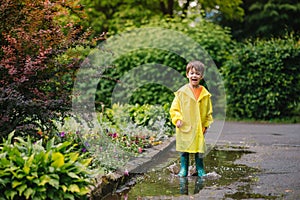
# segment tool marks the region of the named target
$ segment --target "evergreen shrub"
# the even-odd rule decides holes
[[[227,115],[233,118],[242,119],[252,119],[269,120],[279,118],[292,116],[299,103],[300,81],[300,76],[299,72],[300,64],[300,44],[295,37],[287,37],[282,39],[258,40],[253,42],[249,41],[238,46],[233,51],[232,57],[225,64],[222,70],[225,79],[225,83],[227,99]]]

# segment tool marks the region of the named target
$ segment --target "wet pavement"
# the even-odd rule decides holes
[[[143,178],[139,179],[141,183],[128,189],[139,191],[141,195],[126,193],[122,196],[107,198],[108,199],[215,199],[300,199],[300,156],[299,152],[300,148],[300,124],[264,124],[232,122],[226,122],[216,121],[207,134],[207,143],[213,147],[205,159],[206,167],[207,172],[216,172],[224,177],[215,181],[205,180],[200,189],[195,193],[197,180],[193,177],[187,179],[189,193],[177,195],[181,190],[180,186],[183,182],[177,177],[172,177],[166,170],[166,166],[179,158],[174,149],[174,137],[151,150],[146,156],[138,159],[128,165],[130,173],[145,173],[149,180],[143,183]],[[161,190],[164,192],[153,193],[145,193],[153,182],[153,190]],[[151,172],[157,169],[161,169],[165,171],[157,171],[165,174],[156,178],[156,174]],[[235,151],[239,153],[233,159],[229,159],[228,155]],[[206,159],[218,158],[213,163]],[[161,178],[162,180],[156,184],[154,180]],[[225,171],[233,170],[232,174]],[[219,155],[211,156],[215,153]],[[231,179],[235,181],[227,181]]]
[[[225,187],[213,188],[203,188],[198,195],[193,196],[194,199],[226,199],[226,195],[229,199],[234,197],[234,194],[239,194],[241,197],[236,199],[272,199],[276,197],[275,199],[300,199],[300,156],[299,152],[300,148],[300,124],[259,124],[230,122],[226,122],[224,126],[221,134],[217,142],[217,146],[234,146],[244,148],[256,153],[243,155],[236,163],[243,164],[252,167],[260,169],[260,172],[255,174],[254,181],[251,185],[244,185],[241,183],[237,182]],[[221,122],[215,122],[215,126],[222,126]],[[231,196],[227,194],[232,194]]]

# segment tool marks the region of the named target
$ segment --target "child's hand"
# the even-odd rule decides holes
[[[205,127],[202,128],[203,135],[207,134],[206,133],[207,128]]]
[[[184,123],[180,120],[177,120],[176,125],[177,128],[180,128],[183,124]]]

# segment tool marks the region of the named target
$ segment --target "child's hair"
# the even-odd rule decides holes
[[[204,64],[202,62],[195,60],[196,61],[191,61],[187,64],[186,69],[186,73],[188,74],[191,69],[195,69],[196,71],[200,72],[203,77],[204,73],[204,69],[205,71]]]

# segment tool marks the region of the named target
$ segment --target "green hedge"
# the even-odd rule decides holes
[[[262,40],[240,44],[233,52],[232,58],[228,60],[223,68],[223,74],[225,78],[225,83],[227,99],[227,115],[234,118],[241,118],[270,120],[271,119],[292,116],[299,102],[300,82],[299,70],[300,66],[300,47],[299,42],[293,37],[287,37],[283,39],[274,39],[266,41]]]
[[[111,95],[115,86],[125,73],[137,67],[149,64],[159,64],[172,68],[180,73],[186,82],[181,81],[180,85],[176,86],[176,89],[189,81],[185,77],[185,66],[190,61],[189,58],[184,58],[173,52],[167,51],[160,49],[137,49],[115,60],[113,68],[109,68],[104,72],[103,76],[98,85],[98,89],[96,93],[96,103],[99,109],[102,104],[108,105],[110,108],[111,102]],[[223,29],[219,26],[203,20],[195,23],[195,19],[176,19],[152,21],[147,27],[159,27],[173,30],[179,32],[187,37],[191,38],[193,42],[206,51],[206,52],[213,60],[218,67],[222,66],[225,61],[230,54],[229,51],[232,47],[232,42],[229,30]],[[150,83],[144,85],[133,91],[130,100],[130,104],[157,104],[164,105],[171,102],[174,98],[173,93],[170,89],[158,83]],[[185,54],[190,54],[202,60],[203,55],[199,55],[195,49],[189,49],[188,47],[193,45],[183,43],[183,41],[174,40],[174,44],[179,44],[180,48],[179,52],[185,50]],[[145,39],[136,37],[135,40],[138,43],[143,43]],[[156,37],[166,37],[159,33],[155,32]],[[145,74],[155,74],[155,71],[151,72],[150,70],[145,72]],[[161,44],[167,46],[171,44]],[[173,77],[169,77],[171,82]],[[169,41],[165,41],[165,43],[169,43]]]

